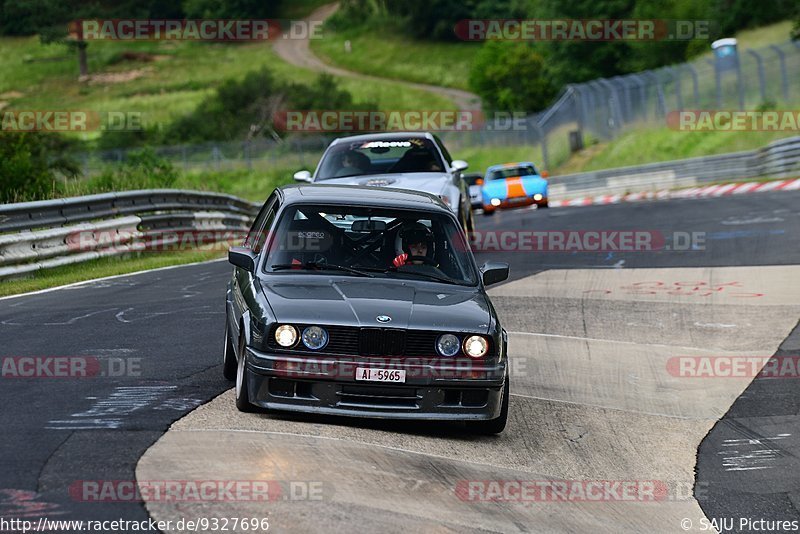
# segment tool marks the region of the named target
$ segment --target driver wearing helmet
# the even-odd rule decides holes
[[[433,259],[435,246],[433,234],[429,228],[421,223],[417,222],[412,224],[404,226],[398,234],[398,240],[397,255],[392,262],[395,267],[400,267],[406,265],[420,265],[426,263],[435,265]]]

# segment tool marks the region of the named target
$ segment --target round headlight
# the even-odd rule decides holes
[[[469,336],[464,343],[464,352],[469,356],[475,358],[483,357],[488,351],[488,342],[483,336]]]
[[[329,338],[326,330],[318,326],[311,326],[304,329],[302,336],[303,345],[312,350],[318,350],[324,347],[327,343]]]
[[[491,200],[491,204],[494,206],[498,206],[501,204],[501,200],[498,198],[492,198]]]
[[[440,355],[447,357],[454,357],[459,351],[460,345],[458,337],[452,334],[446,334],[439,337],[437,341],[437,349]]]
[[[296,343],[298,335],[297,329],[293,326],[289,325],[280,325],[275,332],[275,339],[280,346],[285,347],[291,347]]]
[[[534,200],[538,201],[542,199],[544,197],[540,194],[538,193],[533,196]]]

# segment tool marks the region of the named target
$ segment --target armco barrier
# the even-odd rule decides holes
[[[175,232],[209,231],[245,231],[260,206],[230,195],[181,190],[140,190],[51,200],[0,205],[0,279],[29,273],[37,270],[85,261],[104,256],[121,254],[137,250],[130,245],[135,239],[145,237],[151,245],[163,246],[175,240]],[[80,235],[79,246],[69,240]]]
[[[755,150],[670,161],[550,177],[550,196],[555,199],[564,199],[575,196],[587,196],[595,194],[614,194],[691,186],[718,181],[765,177],[783,178],[800,175],[800,135],[775,141],[763,148]]]

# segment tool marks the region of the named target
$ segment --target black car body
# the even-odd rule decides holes
[[[326,185],[295,185],[277,189],[265,203],[242,247],[231,248],[229,258],[235,267],[227,292],[226,315],[225,376],[236,380],[237,405],[243,412],[258,408],[365,417],[469,421],[477,432],[496,433],[504,428],[508,410],[507,336],[483,287],[508,277],[508,264],[488,263],[479,269],[453,212],[435,195],[384,188]],[[431,234],[430,255],[393,268],[391,259],[409,227]]]

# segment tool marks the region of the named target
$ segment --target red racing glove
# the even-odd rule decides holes
[[[393,264],[395,267],[399,267],[407,264],[408,254],[404,253],[399,255],[393,260]]]

